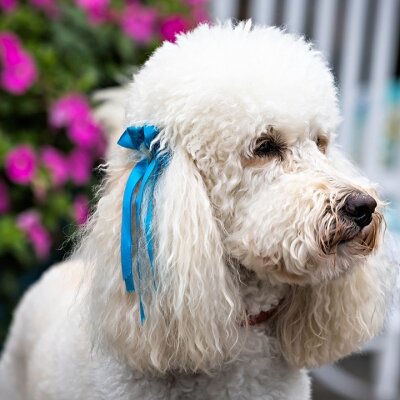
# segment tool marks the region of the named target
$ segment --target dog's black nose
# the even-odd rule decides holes
[[[376,208],[377,204],[376,200],[372,197],[366,194],[362,193],[356,193],[358,194],[351,195],[347,198],[344,205],[343,210],[347,218],[351,219],[361,228],[369,225],[372,219],[372,215]]]

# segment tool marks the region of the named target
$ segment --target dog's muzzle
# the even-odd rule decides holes
[[[357,191],[353,191],[340,201],[338,206],[333,212],[330,208],[331,218],[327,221],[326,225],[321,227],[322,234],[320,238],[321,247],[324,254],[331,254],[337,250],[337,246],[345,243],[357,248],[360,253],[367,253],[375,247],[382,217],[380,213],[376,211],[377,206],[377,202],[373,197],[363,192]]]

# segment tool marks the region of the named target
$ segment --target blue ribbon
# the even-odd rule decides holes
[[[149,193],[148,202],[144,224],[144,233],[154,286],[155,287],[153,244],[152,221],[153,200],[154,190],[157,178],[168,160],[168,154],[159,154],[158,146],[154,146],[150,154],[149,159],[147,156],[139,161],[133,169],[127,181],[123,197],[122,214],[121,241],[121,259],[122,273],[127,292],[138,292],[140,305],[140,317],[142,324],[145,319],[145,315],[140,288],[142,276],[142,263],[139,256],[139,235],[142,230],[141,215],[142,210],[146,205],[143,204],[143,199],[146,188],[148,187]],[[144,146],[149,151],[152,142],[156,137],[159,132],[155,126],[149,125],[142,126],[132,126],[127,128],[119,139],[118,144],[123,147],[135,150],[141,152]],[[136,234],[135,241],[133,244],[132,230],[132,207],[134,199],[136,208],[135,223]],[[136,273],[139,281],[135,284],[132,263],[133,249],[134,243],[136,252]],[[135,191],[138,186],[139,189],[135,200]]]

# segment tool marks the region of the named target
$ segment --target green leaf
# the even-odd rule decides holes
[[[26,252],[28,248],[28,242],[26,237],[24,233],[17,227],[15,219],[11,216],[3,216],[0,220],[0,254],[11,253],[18,257],[18,252]]]

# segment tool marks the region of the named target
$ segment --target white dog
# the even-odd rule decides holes
[[[2,400],[147,399],[251,399],[298,400],[310,398],[309,379],[304,369],[339,359],[376,334],[382,327],[391,279],[391,269],[382,254],[376,252],[382,233],[382,205],[373,186],[355,170],[332,144],[339,119],[337,96],[332,75],[321,55],[302,39],[275,28],[253,27],[248,23],[203,26],[178,38],[176,44],[164,43],[134,78],[127,110],[126,133],[119,143],[126,148],[138,138],[136,150],[113,146],[110,150],[106,177],[98,204],[74,257],[50,270],[26,295],[18,308],[0,365],[0,394]],[[138,219],[130,216],[132,204],[123,202],[126,196],[141,197],[127,182],[133,168],[137,173],[140,160],[146,160],[141,177],[157,159],[157,169],[143,193]],[[153,136],[141,143],[146,128]]]

